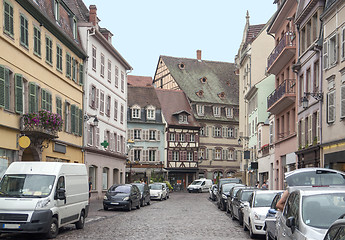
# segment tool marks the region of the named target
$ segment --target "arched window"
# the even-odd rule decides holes
[[[96,175],[97,177],[97,166],[92,165],[90,166],[89,167],[89,182],[91,182],[92,186],[92,190],[96,190],[96,186],[97,180]]]
[[[109,186],[108,185],[108,179],[109,173],[109,169],[105,167],[104,169],[103,167],[102,180],[102,188],[103,190],[107,190]]]

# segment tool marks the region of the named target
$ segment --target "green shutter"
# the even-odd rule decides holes
[[[84,73],[83,64],[80,64],[79,67],[79,84],[82,85],[84,84]]]
[[[38,111],[38,93],[38,87],[35,83],[31,82],[29,85],[29,113],[39,112]]]
[[[67,54],[66,52],[66,77],[70,78],[71,76],[71,57],[68,52]]]
[[[5,109],[10,110],[10,83],[9,70],[7,69],[5,69]]]
[[[75,117],[76,113],[75,115],[76,110],[76,106],[75,105],[71,105],[71,132],[74,133],[75,133],[76,126],[75,125]]]
[[[41,109],[46,110],[47,110],[46,105],[46,90],[42,89],[41,92]]]
[[[0,65],[0,107],[4,107],[5,105],[5,69],[4,67]]]
[[[58,97],[56,97],[56,113],[61,116],[62,119],[62,100]]]
[[[64,118],[65,122],[64,120],[65,126],[65,131],[68,132],[69,132],[68,125],[68,114],[67,116],[68,110],[68,104],[66,100],[65,103],[65,107],[64,116],[65,114]]]
[[[52,112],[52,94],[49,92],[47,92],[47,106],[48,104],[47,109],[48,111]]]
[[[83,130],[83,113],[82,109],[79,109],[79,136],[82,136]]]
[[[16,74],[15,77],[15,97],[16,103],[15,101],[16,111],[18,113],[23,113],[23,80],[22,75],[18,74]]]
[[[9,3],[5,1],[4,4],[4,31],[8,34],[12,36],[13,36],[13,8]]]

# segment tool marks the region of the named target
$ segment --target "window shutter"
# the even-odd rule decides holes
[[[226,138],[226,134],[227,130],[226,132],[226,127],[222,127],[222,137],[225,138]]]
[[[333,64],[336,64],[338,60],[338,55],[339,49],[338,51],[339,47],[338,49],[339,43],[339,34],[336,34],[336,40],[334,52],[334,60]]]
[[[52,94],[50,93],[48,93],[48,109],[51,113],[52,111]]]
[[[215,127],[213,125],[212,130],[212,137],[215,137]]]
[[[345,118],[345,85],[344,85],[342,86],[341,87],[341,116],[339,117],[344,118]]]
[[[180,134],[179,133],[175,133],[175,138],[176,136],[175,141],[176,142],[180,142],[180,137],[179,139]]]
[[[96,89],[96,97],[95,102],[96,100],[95,108],[97,109],[99,106],[99,89]]]
[[[88,88],[89,92],[89,105],[92,109],[94,106],[92,96],[92,85],[89,85],[89,90]]]
[[[160,132],[162,131],[158,130],[156,132],[156,140],[159,141],[160,141]]]
[[[15,100],[16,112],[21,114],[22,112],[23,114],[23,80],[22,75],[18,74],[16,74],[15,77]]]
[[[172,161],[172,152],[170,149],[168,152],[168,161]]]
[[[75,125],[76,106],[75,105],[71,105],[71,133],[75,133],[76,126]]]
[[[5,105],[5,69],[4,67],[0,65],[0,107],[4,107]]]
[[[317,141],[319,144],[320,140],[320,136],[319,138],[320,132],[320,118],[319,111],[317,111],[317,115],[316,124],[317,128],[316,131]]]
[[[134,130],[132,128],[130,131],[130,139],[134,140]]]
[[[212,159],[215,159],[215,149],[212,149]]]
[[[186,142],[189,142],[190,140],[190,134],[188,134],[184,135],[186,136]]]
[[[327,69],[328,67],[328,41],[325,41],[323,44],[323,69]]]
[[[327,118],[328,116],[328,121],[326,122],[331,123],[333,123],[335,120],[335,92],[331,92],[329,93],[328,94],[328,104],[327,109],[328,114]]]
[[[131,139],[130,134],[130,129],[127,129],[127,138],[128,140]]]
[[[306,120],[302,119],[301,124],[301,141],[302,147],[305,147],[305,121]]]
[[[36,86],[35,84],[31,82],[29,85],[29,113],[32,113],[36,111],[35,107],[36,105],[36,96],[35,98],[36,90]]]
[[[227,148],[225,151],[225,160],[229,160],[229,151]]]
[[[158,150],[156,150],[156,161],[160,161],[160,151]]]
[[[130,152],[130,161],[133,162],[134,160],[134,149],[131,149]],[[116,142],[116,139],[115,140]]]
[[[84,84],[84,69],[83,64],[79,64],[79,84],[82,85]]]
[[[209,127],[207,125],[205,129],[206,129],[206,137],[209,136]]]
[[[92,136],[90,132],[91,132],[91,129],[90,124],[87,124],[87,141],[88,145],[92,145],[92,137],[91,139]]]
[[[205,148],[205,159],[209,159],[209,149]]]
[[[238,134],[238,129],[236,128],[234,128],[234,138],[237,138]]]
[[[195,142],[198,143],[199,143],[199,135],[197,133],[195,136]]]
[[[9,110],[10,108],[10,85],[9,70],[7,69],[5,69],[5,109]]]
[[[198,152],[196,151],[194,151],[194,161],[197,162],[198,160]]]
[[[312,116],[311,114],[308,118],[308,144],[311,145],[313,143],[312,138],[313,137],[312,134]]]
[[[83,132],[83,113],[82,109],[79,109],[79,136],[82,136]]]
[[[68,132],[69,132],[68,125],[68,104],[65,100],[64,118],[65,127],[65,131]],[[31,106],[30,104],[29,107]]]
[[[221,158],[222,160],[226,160],[226,153],[224,149],[222,149],[222,154]]]
[[[109,142],[108,148],[111,152],[113,149],[113,135],[111,134],[109,134],[109,139],[108,143]]]
[[[237,160],[237,156],[238,152],[239,151],[235,150],[233,152],[233,159],[236,160]]]
[[[343,60],[345,57],[345,28],[342,29],[341,38],[341,56]]]
[[[43,88],[41,91],[41,109],[47,110],[46,109],[46,92]]]
[[[95,127],[96,131],[95,137],[96,139],[95,144],[98,149],[100,146],[100,139],[99,128],[97,127]]]

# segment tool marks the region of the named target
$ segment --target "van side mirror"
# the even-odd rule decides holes
[[[278,210],[273,209],[269,209],[268,213],[273,214],[271,215],[275,215],[277,211]]]
[[[61,200],[65,200],[66,198],[65,189],[63,188],[61,188],[57,190],[57,199]]]
[[[290,217],[286,220],[286,226],[290,228],[291,228],[292,233],[294,233],[296,225],[295,221],[295,217],[292,216]]]

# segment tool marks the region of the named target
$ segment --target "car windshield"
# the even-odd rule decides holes
[[[253,207],[270,207],[274,197],[275,197],[276,193],[266,193],[262,194],[256,194],[254,202]]]
[[[304,196],[302,199],[302,218],[304,223],[309,226],[313,227],[326,229],[329,228],[332,223],[342,215],[345,213],[345,193],[335,193],[331,194],[327,193],[328,194],[320,194],[309,196]]]
[[[236,196],[236,193],[242,188],[236,188],[236,187],[233,189],[232,196]]]
[[[129,187],[131,186],[121,185],[117,185],[119,186],[115,186],[110,189],[110,192],[115,193],[130,193],[131,188]]]
[[[303,172],[298,173],[294,174],[289,175],[291,176],[286,177],[286,181],[289,187],[290,186],[314,186],[335,185],[345,185],[345,176],[339,173],[334,172],[325,170],[315,170],[317,171]]]
[[[139,188],[140,192],[143,192],[144,190],[144,185],[142,184],[134,184]]]
[[[222,186],[223,192],[223,193],[230,192],[230,191],[234,186],[236,184],[226,184]]]
[[[202,181],[194,181],[190,184],[193,185],[201,185],[202,183]]]
[[[53,187],[55,179],[55,176],[51,175],[25,174],[8,174],[10,175],[5,175],[0,183],[0,197],[34,197],[38,198],[45,197],[49,195]]]
[[[240,200],[244,201],[248,201],[249,196],[252,194],[252,191],[244,191],[243,190],[242,195]]]
[[[159,184],[152,184],[151,186],[150,184],[150,189],[155,190],[162,190],[162,188],[163,186]]]

